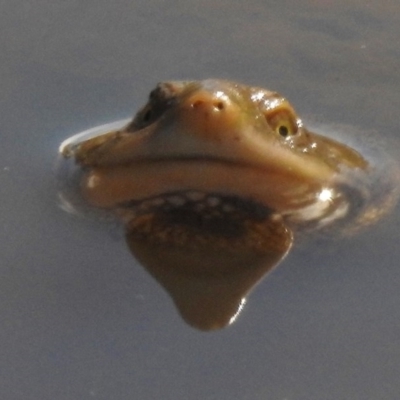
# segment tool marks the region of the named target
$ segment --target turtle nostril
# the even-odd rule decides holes
[[[216,108],[218,110],[223,110],[225,106],[225,105],[223,101],[217,101],[219,102],[214,102],[213,104],[214,108]]]
[[[191,107],[194,108],[198,108],[204,105],[205,102],[202,100],[194,100],[196,101],[192,102]]]

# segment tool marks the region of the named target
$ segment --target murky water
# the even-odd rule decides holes
[[[353,238],[331,242],[315,240],[293,249],[282,265],[256,288],[236,324],[216,333],[201,333],[182,322],[166,292],[132,259],[118,228],[71,216],[58,208],[55,181],[56,155],[62,139],[88,128],[128,117],[144,100],[157,80],[214,77],[229,78],[278,90],[290,99],[304,119],[316,120],[322,124],[354,126],[354,132],[365,135],[365,144],[383,145],[399,161],[398,109],[400,105],[398,64],[400,60],[400,5],[395,1],[291,1],[207,2],[154,2],[69,2],[1,4],[2,55],[1,74],[2,141],[0,170],[2,207],[0,217],[1,253],[0,397],[6,399],[129,399],[288,399],[397,399],[400,391],[400,331],[399,207],[379,224]]]

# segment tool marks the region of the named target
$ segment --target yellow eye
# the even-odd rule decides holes
[[[265,115],[267,121],[271,128],[278,134],[282,137],[285,138],[289,136],[295,135],[297,133],[298,129],[297,121],[294,114],[290,112],[290,110],[285,109],[277,110],[269,110]]]
[[[277,126],[276,131],[283,137],[287,137],[290,132],[290,127],[286,125],[288,124],[283,123]]]

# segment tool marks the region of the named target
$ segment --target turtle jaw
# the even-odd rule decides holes
[[[96,207],[111,209],[123,203],[157,197],[164,194],[191,191],[206,193],[217,193],[224,196],[230,196],[253,201],[279,213],[302,208],[314,202],[316,195],[321,189],[321,183],[298,182],[289,175],[284,173],[225,161],[206,159],[169,159],[165,160],[156,160],[142,161],[121,166],[92,168],[86,171],[81,182],[81,189],[84,197],[89,204]]]
[[[160,134],[149,130],[127,135],[120,131],[108,133],[103,137],[91,139],[78,146],[75,158],[78,163],[84,167],[84,177],[81,185],[84,195],[91,204],[101,207],[113,207],[116,203],[153,197],[161,194],[192,190],[207,193],[216,193],[250,199],[267,207],[281,212],[306,206],[315,200],[315,196],[324,186],[333,182],[336,172],[325,164],[316,159],[294,153],[289,149],[278,146],[273,142],[266,142],[259,137],[254,138],[242,137],[239,142],[225,137],[211,141],[192,133],[184,135],[174,130]]]

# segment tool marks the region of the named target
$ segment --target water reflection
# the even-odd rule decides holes
[[[224,227],[219,233],[217,228],[214,233],[201,229],[205,226],[203,218],[198,218],[197,224],[182,222],[181,218],[174,220],[173,216],[167,214],[163,216],[157,216],[156,221],[168,221],[168,226],[158,222],[156,229],[161,233],[149,241],[145,220],[143,225],[136,220],[134,227],[127,225],[126,241],[132,253],[156,280],[168,291],[184,320],[191,325],[203,330],[218,329],[232,323],[242,309],[245,298],[258,281],[264,277],[286,254],[292,242],[291,232],[278,220],[273,222],[267,217],[259,221],[249,219],[239,226],[228,223],[224,218],[216,217],[213,222],[214,226]],[[249,246],[243,242],[243,237],[251,237],[254,241],[254,246]],[[181,241],[170,239],[180,235]],[[148,216],[142,216],[146,221]]]

